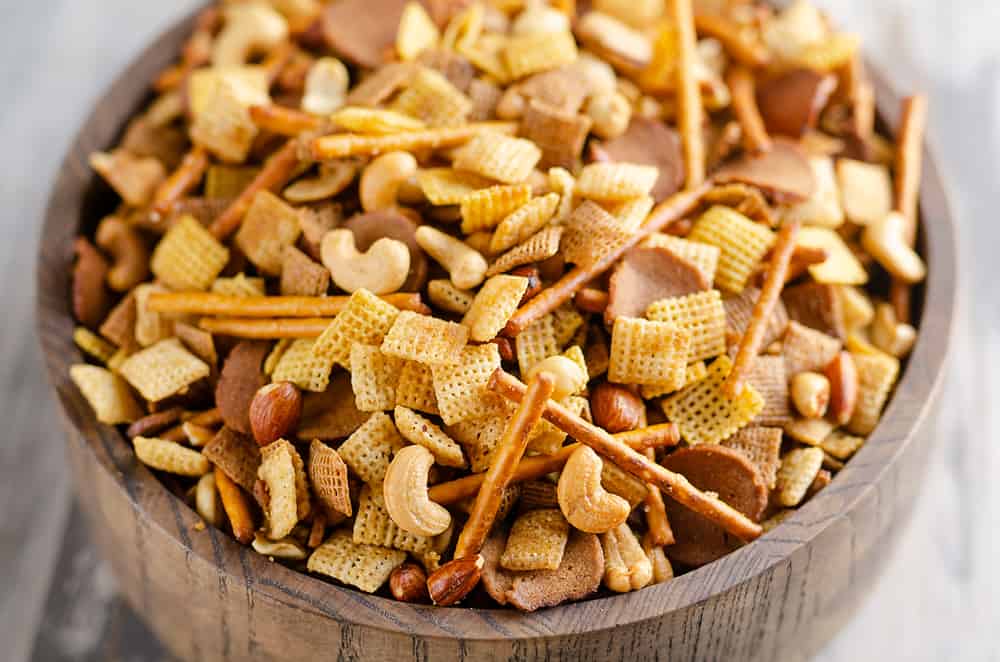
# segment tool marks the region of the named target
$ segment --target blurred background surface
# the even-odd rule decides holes
[[[914,516],[886,572],[857,616],[816,658],[824,662],[867,660],[1000,660],[998,533],[1000,526],[1000,453],[992,445],[1000,439],[1000,346],[1000,233],[994,192],[1000,158],[1000,42],[996,37],[1000,4],[987,0],[818,0],[840,24],[862,35],[871,60],[903,91],[925,90],[931,94],[931,142],[940,159],[960,227],[963,317],[959,322],[938,437]],[[0,297],[3,321],[0,325],[0,533],[0,643],[6,660],[162,660],[163,650],[115,595],[113,578],[91,548],[74,504],[63,453],[61,424],[42,372],[33,326],[33,271],[41,217],[57,165],[89,107],[121,70],[157,33],[201,3],[191,0],[158,3],[127,0],[51,0],[30,3],[6,1],[3,8],[0,72],[4,92],[0,112]]]

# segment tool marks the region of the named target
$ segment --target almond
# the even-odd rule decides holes
[[[279,382],[262,386],[254,396],[249,409],[250,424],[256,442],[262,447],[284,437],[296,429],[302,412],[302,395],[294,384],[287,382]]]
[[[477,554],[476,556],[466,557],[455,559],[446,563],[430,575],[427,581],[427,588],[432,601],[439,606],[449,606],[457,603],[463,599],[473,590],[480,580],[484,561],[483,557]]]
[[[856,367],[851,354],[846,351],[841,351],[826,367],[824,372],[830,384],[828,415],[835,423],[843,425],[850,421],[857,403],[859,387],[859,379]]]
[[[392,572],[389,579],[389,587],[394,598],[399,601],[412,603],[417,602],[427,602],[429,598],[427,582],[427,576],[423,568],[418,564],[407,562],[396,568]]]
[[[613,434],[632,430],[640,425],[645,407],[641,398],[637,395],[624,387],[608,383],[604,383],[593,389],[590,398],[591,413],[595,424]]]

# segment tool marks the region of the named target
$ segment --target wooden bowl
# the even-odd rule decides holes
[[[645,660],[657,654],[674,659],[801,659],[820,648],[852,614],[873,585],[909,515],[923,475],[938,395],[951,339],[956,283],[955,230],[935,160],[926,153],[922,187],[923,243],[929,268],[918,342],[895,394],[876,432],[831,484],[775,530],[727,557],[666,583],[634,593],[563,606],[525,615],[514,611],[413,606],[339,587],[268,561],[215,529],[195,530],[199,517],[136,461],[130,445],[116,429],[96,422],[88,405],[68,378],[68,366],[82,359],[71,339],[74,322],[68,305],[72,238],[113,208],[114,199],[86,165],[89,152],[114,144],[129,117],[147,100],[149,80],[174,59],[193,21],[189,18],[164,34],[132,64],[97,104],[65,159],[46,217],[38,269],[38,328],[50,378],[65,414],[68,447],[79,494],[96,542],[111,563],[127,600],[175,655],[185,659],[223,660],[325,658],[416,660],[507,659]],[[891,127],[896,117],[897,97],[880,81],[879,106]]]

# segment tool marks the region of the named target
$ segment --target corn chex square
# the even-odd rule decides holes
[[[144,464],[149,467],[177,475],[197,477],[206,473],[212,468],[209,462],[199,451],[183,446],[176,442],[163,439],[138,436],[133,439],[136,457]]]
[[[442,419],[447,426],[460,421],[483,417],[495,412],[502,398],[487,389],[487,384],[494,371],[502,366],[498,347],[493,342],[481,345],[464,347],[457,362],[450,364],[440,364],[431,366],[435,393]]]
[[[266,292],[265,285],[265,278],[249,277],[241,273],[231,277],[224,277],[216,278],[211,285],[211,292],[217,294],[236,297],[265,296]]]
[[[324,358],[348,368],[351,345],[355,343],[372,344],[380,344],[395,321],[400,311],[394,306],[384,301],[367,290],[360,289],[352,294],[347,304],[344,308],[316,340],[313,351],[316,356]]]
[[[692,241],[717,246],[720,252],[715,278],[715,282],[719,288],[737,294],[742,292],[755,268],[775,242],[775,234],[768,228],[751,220],[733,209],[716,205],[707,210],[694,225],[687,238]]]
[[[368,412],[388,410],[396,406],[396,388],[403,365],[403,360],[383,353],[375,345],[354,344],[351,349],[350,362],[351,384],[358,410]]]
[[[646,314],[647,318],[654,321],[667,322],[690,331],[692,335],[691,346],[688,362],[712,358],[724,353],[726,349],[725,335],[726,325],[725,312],[720,294],[716,289],[678,297],[673,297],[657,301],[650,305]]]
[[[492,276],[510,271],[517,267],[543,261],[557,254],[564,230],[562,226],[549,225],[528,239],[514,247],[496,259],[490,266],[486,273],[487,276]]]
[[[612,462],[603,461],[601,482],[604,489],[625,499],[633,509],[648,496],[648,488],[645,483],[620,468]]]
[[[776,485],[777,473],[781,463],[780,452],[783,434],[783,429],[771,427],[748,427],[740,430],[722,442],[723,446],[739,451],[758,467],[769,489],[774,489]]]
[[[493,186],[472,191],[460,199],[461,231],[466,234],[493,228],[511,213],[525,204],[532,198],[532,188],[526,184]],[[459,176],[478,177],[478,175],[451,170]]]
[[[574,62],[577,57],[577,47],[573,35],[567,31],[547,32],[514,35],[508,39],[503,51],[503,60],[512,79],[519,79],[529,75],[556,68]]]
[[[208,376],[210,372],[209,366],[185,349],[178,338],[170,338],[161,341],[128,357],[120,367],[119,372],[144,398],[151,402],[156,402],[181,392],[195,382]]]
[[[452,205],[463,203],[467,199],[486,191],[490,185],[490,181],[478,175],[449,168],[440,167],[423,169],[417,173],[417,182],[425,196],[432,205]]]
[[[489,249],[493,255],[507,250],[528,239],[547,225],[554,215],[560,199],[558,194],[548,193],[531,200],[504,218],[497,227],[491,239]]]
[[[403,407],[397,406],[394,411],[395,422],[398,430],[403,437],[412,443],[424,446],[432,453],[437,463],[443,466],[463,468],[467,465],[460,446],[434,423],[410,409]]]
[[[421,120],[429,127],[442,127],[463,124],[472,108],[472,101],[440,73],[427,67],[420,67],[408,86],[398,96],[391,106],[394,110]]]
[[[404,361],[396,388],[396,405],[435,415],[439,414],[432,373],[430,366],[416,361]]]
[[[678,256],[694,264],[705,277],[706,281],[710,283],[714,282],[721,250],[718,246],[692,241],[688,239],[674,236],[663,233],[653,233],[644,240],[641,245],[645,247],[661,247],[666,248]]]
[[[539,362],[560,352],[561,346],[556,335],[555,316],[550,313],[532,324],[519,333],[515,339],[515,349],[520,372],[524,376]]]
[[[649,195],[659,176],[658,167],[628,163],[613,163],[599,162],[589,164],[581,170],[576,183],[576,194],[584,198],[604,202],[622,201]]]
[[[469,331],[468,327],[455,323],[410,311],[401,311],[386,334],[381,346],[382,352],[388,355],[424,363],[429,365],[450,364],[457,362],[462,351],[468,341]]]
[[[406,445],[391,419],[385,412],[376,412],[343,442],[337,451],[349,468],[365,483],[381,486],[386,471],[395,453]]]
[[[229,260],[229,250],[224,246],[203,226],[193,216],[184,215],[174,223],[157,245],[151,258],[150,269],[157,278],[170,289],[180,291],[194,290],[203,291],[208,289]]]
[[[656,398],[689,386],[706,377],[708,373],[707,367],[704,361],[696,361],[698,362],[688,364],[685,370],[685,382],[678,388],[674,384],[652,385],[641,385],[640,392],[643,398],[648,399]]]
[[[462,147],[456,150],[453,165],[456,169],[476,173],[507,184],[515,184],[525,181],[537,164],[541,156],[541,150],[530,141],[524,139],[511,137],[494,131],[482,131],[477,134]]]
[[[194,112],[194,118],[190,126],[189,132],[192,142],[205,148],[222,161],[237,164],[246,161],[254,140],[258,134],[258,129],[242,99],[238,84],[225,80],[217,80],[207,92],[203,110],[198,111],[195,97],[192,91],[195,76],[192,76],[188,86],[190,106]],[[267,93],[265,89],[261,102],[267,103]]]
[[[354,543],[351,531],[347,529],[340,529],[332,534],[329,539],[313,551],[307,562],[307,571],[324,575],[353,586],[368,593],[374,593],[386,582],[394,569],[402,564],[407,558],[406,552],[371,545]]]
[[[348,106],[340,109],[331,115],[331,121],[337,126],[352,133],[372,135],[388,135],[402,132],[415,131],[426,128],[424,122],[417,118],[394,110]]]
[[[777,500],[780,505],[787,507],[795,507],[801,502],[822,466],[824,455],[822,449],[815,447],[797,448],[790,451],[783,457],[777,477]]]
[[[626,242],[633,234],[614,217],[593,201],[587,200],[578,206],[564,223],[565,230],[561,240],[561,252],[567,262],[582,266],[591,265]]]
[[[513,406],[507,406],[506,401],[502,402],[496,401],[493,412],[485,416],[461,421],[446,426],[444,431],[464,447],[469,463],[471,471],[477,473],[482,472],[488,469],[497,448],[511,416],[513,415]]]
[[[298,212],[270,191],[264,190],[256,194],[234,238],[235,243],[255,266],[267,275],[276,276],[281,274],[285,248],[294,244],[301,233]]]
[[[486,342],[494,338],[500,332],[517,309],[529,283],[527,278],[507,275],[497,275],[488,279],[477,294],[461,323],[470,328],[469,337],[475,342]]]
[[[499,562],[501,567],[514,571],[545,570],[556,570],[561,563],[565,547],[569,534],[569,524],[558,508],[530,510],[518,516],[512,526]]]
[[[271,375],[272,382],[290,381],[305,390],[315,392],[324,392],[328,386],[331,372],[334,366],[333,361],[329,356],[318,355],[315,350],[318,341],[313,339],[294,339],[278,360]]]
[[[420,554],[433,548],[434,537],[422,536],[410,533],[398,527],[388,514],[380,485],[377,489],[367,484],[360,494],[357,516],[354,523],[353,538],[355,543],[376,545]]]
[[[852,353],[859,379],[858,399],[853,416],[846,426],[849,431],[858,435],[869,435],[875,428],[879,420],[882,409],[899,374],[900,368],[899,360],[887,354],[868,354]]]
[[[685,371],[690,351],[692,335],[690,331],[673,324],[620,316],[616,319],[612,332],[608,381],[624,384],[641,384],[672,385],[679,389],[685,381]]]
[[[142,417],[145,412],[133,396],[126,383],[121,377],[104,368],[85,364],[78,364],[71,367],[69,373],[71,378],[90,405],[99,421],[106,424],[130,423]]]

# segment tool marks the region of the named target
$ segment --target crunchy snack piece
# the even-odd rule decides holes
[[[840,460],[847,460],[859,449],[863,446],[866,440],[864,437],[850,435],[838,430],[833,432],[820,443],[820,446],[825,453],[834,457]]]
[[[329,290],[330,275],[329,271],[321,265],[315,262],[304,253],[293,246],[285,246],[282,256],[280,290],[282,295],[296,296],[322,296]]]
[[[385,501],[380,484],[377,489],[367,484],[361,491],[353,532],[353,540],[359,544],[370,544],[420,554],[433,549],[434,537],[412,534],[399,527],[390,516],[385,506]]]
[[[265,278],[249,277],[241,273],[231,277],[223,277],[217,278],[212,282],[210,290],[213,294],[217,294],[229,297],[261,297],[265,296]]]
[[[685,380],[685,370],[690,352],[692,336],[691,331],[674,324],[621,316],[616,319],[612,332],[608,378],[612,382],[628,384],[651,384],[671,386],[675,389],[680,388]]]
[[[541,157],[541,150],[531,141],[519,138],[515,138],[493,131],[483,131],[473,136],[465,145],[456,151],[453,162],[455,169],[472,172],[508,184],[517,184],[527,179]]]
[[[231,79],[221,78],[212,81],[204,96],[203,107],[199,110],[198,95],[193,92],[194,83],[189,83],[189,92],[194,118],[189,130],[189,135],[194,143],[206,149],[222,161],[232,163],[240,163],[246,160],[254,140],[258,134],[258,130],[249,112],[249,104],[245,103],[247,97],[239,82]]]
[[[305,392],[303,399],[303,409],[297,433],[299,439],[306,440],[317,438],[326,441],[345,438],[353,433],[369,419],[370,414],[357,409],[350,381],[350,375],[342,372],[333,375],[326,390],[322,392]]]
[[[538,423],[531,433],[527,449],[528,453],[542,455],[553,455],[561,449],[567,437],[566,433],[547,421],[542,420]],[[577,415],[582,415],[588,405],[586,398],[575,396],[569,396],[559,401],[567,410]]]
[[[591,128],[592,120],[587,116],[565,111],[548,105],[536,99],[532,99],[527,105],[521,120],[520,135],[532,141],[542,149],[542,156],[538,166],[545,169],[553,167],[573,168],[579,160],[587,136]]]
[[[868,282],[868,273],[837,232],[828,228],[807,226],[800,230],[797,242],[799,246],[821,249],[827,251],[827,257],[823,262],[809,266],[808,271],[816,282],[843,285],[862,285]]]
[[[337,451],[322,443],[317,438],[311,442],[308,465],[309,479],[315,494],[320,504],[326,509],[329,518],[339,514],[349,518],[352,514],[352,506],[350,498],[350,490],[346,465]]]
[[[685,177],[681,138],[675,130],[658,121],[637,116],[633,116],[625,132],[621,135],[604,143],[601,148],[613,161],[654,166],[658,168],[659,176],[650,194],[658,202],[663,201],[682,187]]]
[[[600,201],[621,201],[649,195],[658,177],[657,167],[625,163],[591,163],[582,169],[577,179],[576,194],[584,198]]]
[[[555,570],[559,568],[569,535],[569,525],[558,509],[536,509],[525,512],[514,521],[507,539],[506,546],[500,558],[500,567],[513,571],[546,570]]]
[[[518,364],[521,373],[526,375],[534,366],[543,360],[560,352],[561,347],[556,330],[556,320],[554,314],[549,314],[518,334],[515,341]]]
[[[352,388],[354,392],[357,408],[361,411],[380,411],[392,409],[396,403],[396,387],[402,370],[403,360],[383,353],[376,345],[352,344],[350,358],[350,368]]]
[[[741,183],[753,186],[760,190],[769,198],[778,203],[795,203],[808,199],[813,193],[815,186],[806,154],[797,142],[781,137],[774,136],[772,142],[772,149],[757,155],[746,155],[734,161],[730,161],[716,170],[712,179],[719,184]]]
[[[133,290],[108,312],[103,322],[96,320],[101,324],[97,329],[101,336],[119,347],[135,346],[136,341],[135,332],[137,312],[136,297],[136,290]],[[80,319],[75,310],[74,314]]]
[[[353,343],[376,344],[381,343],[400,312],[395,306],[384,301],[367,290],[361,289],[352,294],[347,304],[316,341],[313,350],[314,354],[346,367],[349,361],[350,348]]]
[[[360,170],[360,163],[351,159],[327,162],[320,165],[315,177],[301,178],[285,188],[282,195],[289,201],[293,203],[318,202],[332,198],[343,192],[354,180]],[[302,214],[300,212],[300,223]]]
[[[400,406],[396,406],[394,412],[395,423],[399,432],[407,441],[426,447],[433,455],[437,463],[446,466],[464,468],[467,464],[459,445],[432,422],[410,409]]]
[[[723,295],[723,304],[726,312],[727,326],[727,337],[736,339],[741,338],[750,322],[755,304],[760,295],[760,290],[749,285],[738,295]],[[789,323],[787,312],[782,302],[778,299],[767,322],[762,339],[761,346],[766,347],[783,336]],[[735,344],[734,340],[729,344]]]
[[[234,239],[235,243],[252,262],[265,273],[271,275],[280,275],[285,247],[293,245],[300,233],[299,218],[295,210],[269,191],[260,191],[255,196]]]
[[[461,323],[470,328],[469,335],[470,339],[477,342],[485,342],[491,340],[503,329],[511,315],[516,311],[524,294],[528,287],[528,279],[519,276],[499,275],[487,280],[477,294]]]
[[[691,344],[688,362],[712,358],[724,353],[726,348],[725,336],[726,324],[725,312],[720,293],[716,290],[677,297],[662,299],[650,305],[646,312],[646,317],[652,321],[665,322],[678,326],[691,332]]]
[[[714,281],[721,252],[719,247],[661,233],[652,233],[639,246],[654,248],[660,247],[666,248],[679,257],[695,265],[701,272],[706,282],[710,283]]]
[[[435,415],[439,414],[431,367],[421,362],[404,360],[396,386],[396,405]]]
[[[737,294],[742,292],[753,270],[776,240],[774,233],[733,210],[725,207],[715,206],[704,213],[694,226],[687,239],[716,246],[721,250],[715,280],[720,289]]]
[[[497,258],[487,271],[486,276],[493,276],[510,271],[521,266],[543,261],[554,256],[558,252],[560,241],[564,231],[563,227],[550,225],[543,229]]]
[[[565,223],[565,230],[561,243],[561,252],[566,261],[582,266],[588,266],[598,262],[625,244],[633,233],[626,228],[614,217],[594,202],[588,200],[581,204],[570,216]]]
[[[376,135],[387,135],[411,131],[418,131],[427,127],[421,119],[393,110],[348,106],[336,111],[331,117],[332,122],[345,130],[361,134]]]
[[[177,338],[171,338],[158,342],[150,347],[128,357],[120,367],[119,372],[143,397],[152,402],[156,402],[181,392],[210,373],[209,366],[186,350]]]
[[[790,422],[792,418],[792,413],[790,405],[789,380],[786,373],[784,357],[759,355],[753,361],[747,374],[747,382],[755,388],[765,401],[765,405],[761,412],[752,420],[755,425],[780,427]]]
[[[419,187],[429,202],[434,205],[452,205],[462,203],[466,200],[489,189],[490,181],[476,174],[459,171],[449,168],[426,168],[419,171],[416,176]]]
[[[647,218],[654,204],[652,196],[640,196],[621,201],[604,203],[605,207],[621,224],[625,228],[632,231],[636,231],[639,227]]]
[[[432,305],[440,309],[457,314],[466,314],[474,302],[475,295],[468,291],[457,288],[449,279],[435,279],[428,282],[427,287],[428,297]]]
[[[100,422],[111,425],[122,423],[130,423],[142,417],[144,412],[132,395],[125,381],[119,376],[104,368],[78,363],[70,368],[70,377],[94,411],[95,415]]]
[[[292,454],[298,455],[293,446],[284,440],[278,440],[261,449],[262,460],[258,472],[258,477],[266,484],[268,496],[266,511],[268,516],[268,528],[267,535],[273,540],[280,540],[289,534],[299,520],[296,472]]]
[[[814,329],[805,326],[793,320],[788,326],[782,344],[782,353],[785,360],[786,374],[791,378],[803,371],[821,372],[837,354],[842,349],[842,344],[839,340]]]
[[[175,442],[162,439],[137,436],[132,440],[137,458],[144,464],[152,468],[178,475],[196,477],[207,473],[211,468],[210,462],[197,451],[183,446]]]
[[[898,376],[900,368],[899,359],[882,353],[864,354],[852,352],[859,379],[859,388],[858,399],[853,416],[847,425],[847,429],[854,434],[863,435],[871,434],[877,424],[883,407]]]
[[[843,304],[839,286],[821,283],[805,283],[784,290],[782,298],[790,318],[799,323],[840,339],[845,339],[847,334],[844,316]]]
[[[809,160],[815,183],[815,189],[809,199],[786,209],[782,215],[786,222],[797,220],[807,225],[815,225],[832,229],[842,226],[845,219],[840,190],[835,176],[833,161],[829,156],[811,156]]]
[[[151,259],[150,267],[154,275],[167,286],[175,290],[207,290],[225,266],[229,258],[229,250],[218,241],[193,216],[185,215],[173,224],[156,248]]]
[[[493,412],[482,417],[468,419],[446,426],[447,433],[463,446],[468,457],[471,470],[477,473],[485,471],[489,466],[511,414],[513,410],[501,402],[495,402]]]
[[[478,187],[478,190],[470,191],[456,202],[461,203],[462,232],[468,234],[478,231],[493,228],[511,213],[525,204],[531,199],[531,186],[525,184]],[[471,173],[449,170],[456,177],[479,177]]]
[[[459,356],[468,339],[468,327],[409,311],[401,311],[384,337],[381,347],[383,353],[400,358],[417,361],[431,365],[452,364],[459,360]]]
[[[442,75],[436,71],[427,67],[420,67],[405,89],[396,99],[393,104],[393,109],[421,120],[427,127],[442,127],[463,124],[472,107],[472,101]]]
[[[226,474],[230,480],[246,490],[252,492],[261,460],[260,448],[249,435],[240,433],[224,425],[202,450],[202,454],[220,471]]]
[[[128,205],[139,208],[150,202],[158,186],[165,178],[167,174],[163,164],[155,158],[138,156],[125,149],[118,149],[111,153],[97,152],[90,155],[88,162]]]
[[[622,498],[628,503],[630,511],[647,497],[649,488],[646,484],[626,472],[611,462],[604,462],[601,469],[601,485],[605,490]]]
[[[853,223],[863,226],[878,222],[892,209],[893,195],[892,183],[889,171],[885,165],[868,163],[847,158],[839,158],[836,164],[836,172],[846,217]]]
[[[231,350],[224,363],[215,390],[216,402],[224,422],[228,427],[244,434],[251,434],[249,415],[250,405],[256,393],[267,381],[261,370],[262,362],[271,348],[266,341],[241,341]]]
[[[293,341],[278,361],[271,376],[272,382],[289,381],[307,391],[322,392],[326,390],[333,367],[333,361],[328,357],[317,354],[316,347],[319,343],[318,339],[299,338]]]
[[[495,344],[489,343],[477,346],[467,346],[461,350],[457,361],[451,364],[440,364],[432,365],[434,389],[442,419],[447,426],[470,419],[481,418],[492,413],[497,409],[499,400],[491,395],[486,388],[490,376],[501,364],[499,350]]]
[[[500,222],[491,239],[489,247],[491,253],[496,254],[509,249],[526,240],[547,225],[555,213],[559,200],[559,196],[553,192],[531,200],[511,213]]]
[[[502,134],[514,132],[515,125],[499,122],[485,122],[452,127],[401,132],[388,135],[334,134],[316,138],[311,145],[312,154],[315,158],[324,160],[354,156],[371,156],[394,151],[417,151],[425,149],[438,149],[458,146],[468,142],[474,137],[484,133]]]
[[[730,437],[722,442],[723,446],[739,451],[757,466],[769,490],[776,487],[777,472],[781,464],[780,452],[783,432],[781,428],[765,427],[748,427],[740,430]]]
[[[367,544],[358,544],[353,541],[351,532],[347,529],[340,529],[332,534],[330,538],[312,552],[307,562],[307,571],[328,576],[369,593],[374,593],[386,582],[394,569],[403,564],[407,557],[406,552]]]
[[[78,327],[74,329],[73,336],[74,343],[85,353],[103,363],[107,363],[117,350],[116,346],[108,342],[85,327]]]
[[[620,316],[641,317],[654,302],[672,297],[679,297],[708,290],[711,286],[711,281],[706,279],[695,265],[666,248],[636,246],[625,253],[611,274],[608,291],[608,303],[605,313],[605,320],[610,321]]]
[[[507,40],[503,53],[503,60],[512,79],[517,79],[571,63],[577,59],[576,44],[570,32],[561,30],[549,33],[532,33],[513,36]]]
[[[798,418],[784,425],[784,432],[794,440],[813,446],[819,446],[826,437],[835,429],[836,425],[828,420],[816,418],[811,419],[805,418]]]
[[[372,485],[380,486],[392,457],[405,443],[389,416],[383,412],[376,412],[337,449],[342,459],[361,480]]]
[[[779,504],[785,507],[795,507],[800,503],[822,467],[823,459],[823,450],[815,447],[793,449],[783,456],[777,479],[777,496]]]

